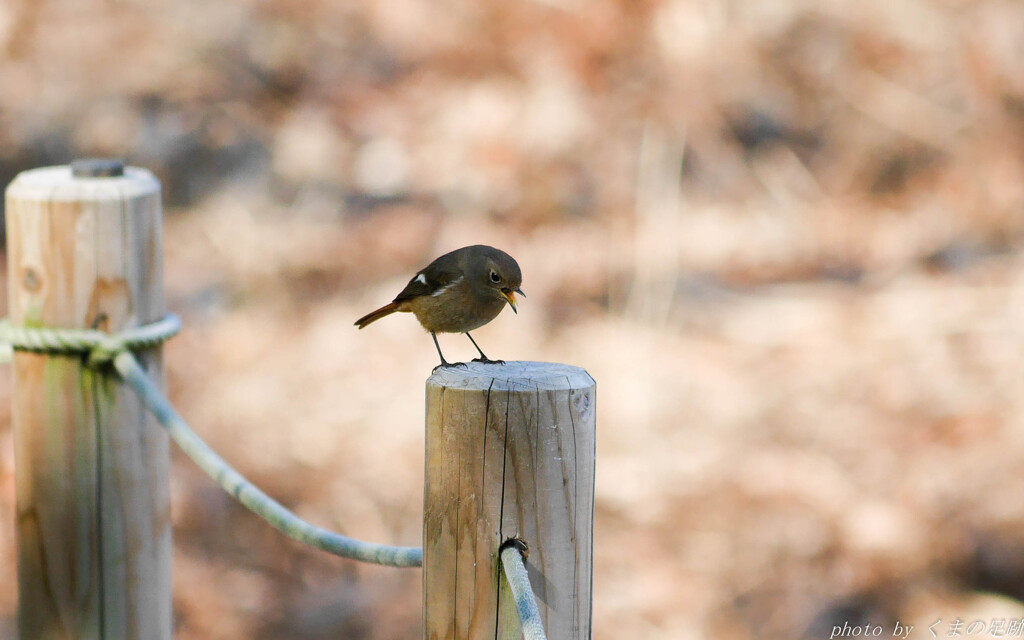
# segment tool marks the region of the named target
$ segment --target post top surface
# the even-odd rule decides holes
[[[33,169],[21,172],[7,187],[7,197],[11,199],[40,201],[121,200],[160,192],[160,183],[148,170],[137,167],[123,166],[123,175],[100,175],[94,176],[75,175],[71,164]]]
[[[104,177],[119,177],[124,175],[124,165],[122,161],[118,159],[98,158],[82,158],[71,162],[72,173],[75,178]]]
[[[527,361],[509,361],[503,364],[470,362],[463,366],[454,366],[437,369],[427,380],[427,384],[448,388],[475,390],[564,390],[589,388],[595,386],[595,381],[584,369],[567,364]]]

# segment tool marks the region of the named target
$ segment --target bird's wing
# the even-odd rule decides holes
[[[400,293],[395,297],[394,302],[402,302],[421,296],[432,295],[457,281],[461,275],[457,269],[440,267],[435,264],[432,264],[415,275]]]

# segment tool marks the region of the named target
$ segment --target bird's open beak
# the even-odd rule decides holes
[[[518,293],[525,298],[525,295],[520,288],[517,288],[513,290],[508,290],[502,289],[502,294],[508,301],[510,305],[513,310],[513,312],[517,314],[517,303],[515,298],[514,293]]]

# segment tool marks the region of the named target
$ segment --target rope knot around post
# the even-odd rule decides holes
[[[80,329],[45,327],[15,326],[7,319],[0,320],[0,343],[6,344],[10,350],[55,355],[86,354],[86,365],[93,369],[111,363],[117,355],[125,351],[133,351],[156,347],[179,333],[181,329],[181,322],[177,315],[168,314],[155,322],[131,328],[112,334],[94,329]]]

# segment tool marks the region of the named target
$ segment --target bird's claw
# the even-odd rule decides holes
[[[481,358],[476,358],[471,361],[475,363],[492,364],[496,364],[501,365],[505,364],[505,361],[500,359],[494,360],[484,357],[479,357]]]
[[[432,369],[432,373],[440,369],[459,367],[468,367],[468,364],[464,362],[457,362],[453,363],[445,361],[440,364],[436,366]]]

